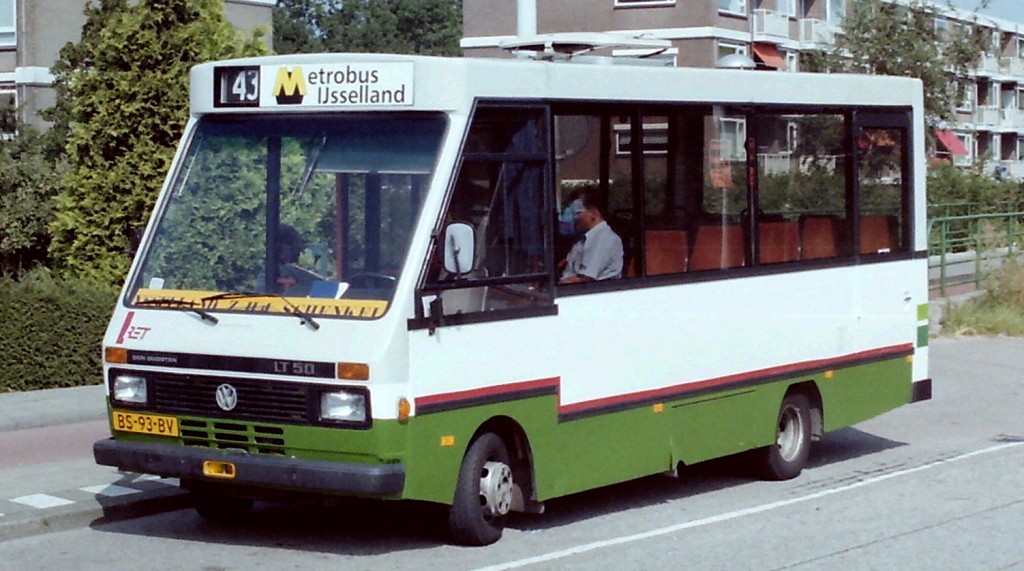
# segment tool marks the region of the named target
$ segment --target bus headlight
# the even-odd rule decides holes
[[[147,383],[145,378],[137,376],[119,375],[114,378],[112,394],[115,401],[129,403],[142,404],[147,402]]]
[[[362,392],[340,390],[338,391],[321,393],[320,400],[320,414],[321,420],[337,422],[364,423],[368,421],[367,408],[367,395]]]

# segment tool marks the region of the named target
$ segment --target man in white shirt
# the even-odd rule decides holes
[[[570,284],[621,278],[623,262],[623,248],[621,239],[609,226],[595,200],[592,192],[584,191],[580,196],[580,206],[575,215],[575,225],[585,235],[574,244],[565,261],[562,275],[559,284]]]

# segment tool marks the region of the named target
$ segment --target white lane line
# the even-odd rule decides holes
[[[111,484],[103,485],[80,488],[82,491],[96,495],[108,497],[115,497],[141,493],[143,491],[132,488]]]
[[[45,494],[33,494],[12,499],[9,501],[38,509],[43,509],[57,507],[74,504],[76,502],[62,498]]]
[[[670,534],[689,529],[715,524],[769,511],[845,492],[884,481],[912,474],[940,466],[1023,445],[1024,442],[1011,442],[967,453],[899,471],[856,482],[836,488],[823,490],[816,493],[708,517],[645,532],[586,544],[533,557],[480,568],[474,571],[504,571],[552,561],[592,551]]]

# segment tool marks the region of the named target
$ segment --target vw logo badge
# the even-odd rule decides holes
[[[232,385],[225,383],[216,388],[216,401],[218,406],[225,411],[231,411],[238,405],[238,396],[237,391]]]

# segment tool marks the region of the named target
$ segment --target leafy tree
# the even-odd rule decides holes
[[[279,0],[273,12],[273,20],[274,34],[273,43],[276,52],[281,54],[304,53],[310,53],[323,51],[318,26],[326,10],[323,0]]]
[[[812,71],[829,71],[912,77],[922,79],[925,96],[925,114],[930,123],[949,119],[958,103],[964,96],[966,84],[961,81],[976,64],[988,45],[988,38],[973,25],[942,28],[936,26],[936,17],[942,17],[937,6],[921,0],[910,0],[904,4],[883,0],[858,0],[851,4],[851,12],[843,19],[842,30],[831,49],[808,56],[805,68]],[[982,0],[981,5],[987,4],[987,0]]]
[[[48,116],[63,139],[70,167],[57,200],[50,252],[59,267],[76,275],[94,276],[110,282],[120,281],[128,268],[130,236],[144,224],[170,164],[188,114],[188,72],[192,65],[209,60],[260,54],[265,51],[260,30],[244,38],[225,20],[222,0],[91,0],[84,10],[87,18],[80,43],[65,45],[53,70],[59,103]]]
[[[58,191],[62,174],[65,170],[63,161],[55,161],[50,150],[49,139],[28,126],[18,124],[14,117],[13,109],[7,109],[3,111],[4,132],[17,132],[16,136],[0,140],[0,275],[16,274],[35,266],[45,264],[48,260],[47,252],[50,241],[48,227],[53,218],[53,198]]]
[[[275,48],[279,53],[340,52],[373,52],[441,55],[457,56],[460,52],[462,0],[279,0],[275,13]]]

